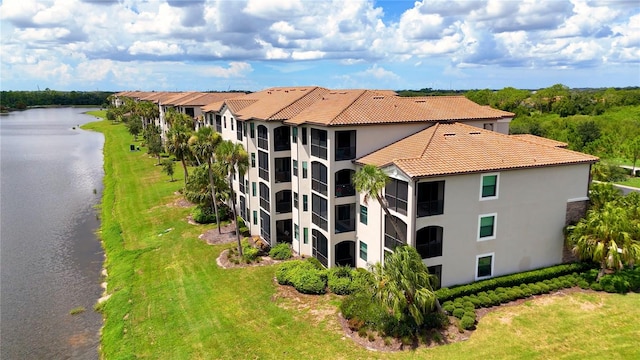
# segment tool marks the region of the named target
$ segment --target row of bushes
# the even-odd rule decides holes
[[[582,283],[577,284],[584,289],[587,284],[592,290],[603,291],[611,293],[619,293],[623,294],[629,292],[640,292],[640,268],[635,268],[633,269],[626,269],[618,271],[612,274],[604,275],[599,282],[595,282],[595,278],[597,277],[598,270],[594,269],[582,275],[587,279]]]
[[[594,265],[587,263],[572,263],[570,264],[563,264],[521,273],[503,276],[476,282],[470,284],[446,288],[442,288],[436,291],[437,298],[443,302],[457,298],[501,287],[509,287],[518,286],[522,284],[534,283],[555,278],[574,273],[580,273],[592,268]]]
[[[332,292],[339,295],[346,295],[365,287],[369,287],[374,283],[370,273],[362,269],[352,269],[349,267],[337,267],[327,270],[322,265],[316,258],[308,258],[304,260],[296,260],[290,261],[280,264],[276,271],[276,278],[279,284],[293,286],[297,291],[307,294],[324,294],[327,289]]]

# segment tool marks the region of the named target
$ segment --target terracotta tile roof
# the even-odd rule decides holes
[[[479,172],[583,163],[592,163],[599,161],[597,157],[549,145],[549,143],[533,141],[486,130],[460,123],[437,123],[431,127],[405,138],[356,160],[359,164],[371,164],[381,167],[393,164],[412,178]]]
[[[371,90],[344,90],[339,91],[330,91],[322,97],[322,101],[317,101],[296,116],[290,119],[285,123],[294,124],[312,123],[327,126],[338,126],[417,122],[452,121],[482,119],[497,119],[513,117],[513,113],[502,111],[479,105],[461,96],[403,97],[384,95],[389,92],[383,92]]]
[[[202,95],[202,93],[196,92],[182,92],[180,93],[176,93],[175,96],[164,99],[164,100],[161,105],[175,106],[179,106],[179,104],[190,101]]]
[[[516,134],[510,136],[514,137],[528,141],[533,142],[544,145],[555,147],[565,148],[569,145],[567,143],[554,140],[529,134]]]
[[[212,103],[221,101],[225,99],[232,98],[243,95],[246,93],[230,92],[215,92],[213,93],[200,93],[200,96],[189,99],[182,101],[175,105],[182,106],[196,106],[200,107],[205,106]]]
[[[323,91],[329,91],[326,89],[315,87],[280,87],[276,88],[271,88],[258,92],[250,94],[238,101],[227,101],[226,103],[239,119],[246,120],[254,118],[264,120],[283,120],[296,114],[305,109],[314,99],[318,99]],[[310,97],[311,99],[305,98]]]

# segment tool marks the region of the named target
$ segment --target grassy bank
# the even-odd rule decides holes
[[[108,292],[112,296],[100,307],[105,319],[101,353],[105,359],[147,358],[152,359],[302,359],[427,358],[431,359],[494,358],[639,358],[640,350],[635,344],[640,335],[640,327],[635,320],[640,314],[640,295],[576,294],[528,301],[525,305],[503,308],[482,318],[477,330],[468,341],[440,347],[399,353],[370,352],[342,335],[335,313],[337,298],[333,296],[312,297],[300,302],[279,297],[273,279],[276,267],[270,266],[225,270],[216,266],[216,256],[233,244],[210,246],[198,239],[199,234],[213,227],[189,225],[186,220],[190,209],[176,205],[176,192],[182,185],[182,171],[176,171],[177,181],[171,183],[155,164],[156,160],[147,156],[145,150],[129,152],[131,137],[124,126],[102,121],[84,127],[105,133],[105,183],[101,213],[101,235],[107,256]]]

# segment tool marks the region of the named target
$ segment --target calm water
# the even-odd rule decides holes
[[[94,206],[99,203],[102,188],[103,166],[102,146],[104,142],[102,134],[81,130],[76,126],[96,119],[82,113],[88,109],[61,108],[57,109],[34,109],[0,116],[0,359],[97,359],[98,333],[102,323],[101,315],[93,311],[93,306],[101,295],[100,278],[103,254],[99,241],[94,233],[99,225]],[[86,312],[76,315],[69,315],[70,309],[82,306]]]

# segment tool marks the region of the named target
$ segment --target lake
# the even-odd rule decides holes
[[[82,113],[92,109],[66,108],[20,110],[0,117],[0,359],[97,359],[102,316],[92,309],[103,291],[100,286],[103,251],[95,232],[100,227],[97,208],[102,191],[104,138],[102,134],[82,130],[77,126],[97,119]],[[70,311],[82,306],[86,311],[71,316]]]

